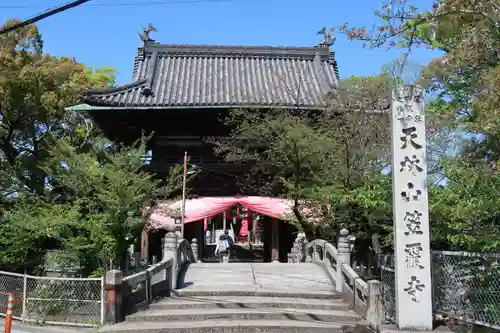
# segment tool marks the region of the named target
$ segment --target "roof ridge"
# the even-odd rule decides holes
[[[329,48],[324,47],[288,46],[255,46],[233,45],[205,45],[183,44],[151,44],[138,49],[144,52],[154,52],[170,54],[195,55],[209,55],[213,56],[217,55],[224,56],[238,55],[253,56],[282,57],[286,58],[303,57],[313,57],[317,54],[326,58],[329,56],[330,52]]]
[[[249,45],[227,44],[148,44],[145,46],[140,44],[139,48],[161,48],[165,47],[188,48],[206,48],[210,47],[214,48],[239,49],[296,49],[303,50],[308,49],[313,50],[324,49],[329,50],[325,47],[311,46],[294,46],[272,45]]]

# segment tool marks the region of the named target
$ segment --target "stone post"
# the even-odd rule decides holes
[[[338,251],[336,263],[337,263],[336,274],[336,292],[343,292],[344,284],[344,276],[342,272],[342,265],[345,264],[350,265],[350,255],[348,235],[349,233],[347,229],[342,229],[339,233],[338,243],[337,247]]]
[[[393,205],[395,268],[396,320],[399,329],[406,330],[432,330],[433,326],[431,270],[427,182],[425,114],[423,104],[423,92],[421,88],[411,85],[397,86],[392,92],[392,149]]]
[[[303,244],[303,255],[304,261],[305,263],[309,263],[312,262],[312,259],[310,255],[309,254],[308,246],[309,242],[307,239],[308,238],[305,238]]]
[[[272,222],[272,240],[271,259],[273,263],[279,263],[279,223],[278,219],[274,218],[273,218],[271,224]]]
[[[141,256],[141,252],[135,252],[134,261],[134,266],[136,270],[139,270],[141,261],[140,262]]]
[[[303,240],[302,234],[299,233],[294,241],[292,248],[290,253],[288,253],[288,263],[299,263],[303,261],[302,255],[303,255]]]
[[[193,238],[191,244],[191,246],[195,259],[196,262],[202,262],[199,259],[199,251],[198,242],[196,238]]]
[[[178,237],[174,232],[175,228],[172,226],[168,226],[167,229],[168,232],[165,236],[163,244],[164,244],[163,251],[163,261],[171,260],[172,264],[170,268],[170,274],[168,278],[170,282],[170,290],[174,290],[176,288],[177,272],[177,246],[178,240],[177,242]]]
[[[106,305],[105,322],[112,324],[120,322],[124,320],[124,316],[122,312],[123,289],[122,278],[122,271],[113,269],[107,272],[105,278],[106,300]]]
[[[384,310],[382,301],[383,295],[383,285],[381,281],[373,280],[367,281],[368,287],[367,308],[366,315],[366,319],[369,325],[374,331],[378,331],[378,328],[383,324],[384,320]]]

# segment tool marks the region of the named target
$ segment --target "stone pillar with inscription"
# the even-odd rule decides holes
[[[399,330],[432,330],[432,297],[430,247],[428,208],[425,117],[423,103],[423,92],[420,87],[411,85],[397,86],[392,93],[392,152],[394,241],[395,245],[396,307],[396,319]]]

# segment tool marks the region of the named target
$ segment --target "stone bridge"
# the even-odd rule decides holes
[[[361,324],[377,328],[382,322],[381,290],[379,281],[364,282],[348,264],[347,231],[342,231],[338,247],[319,239],[309,243],[299,236],[289,256],[289,263],[235,263],[223,264],[203,263],[197,262],[197,246],[184,241],[178,242],[171,231],[166,235],[163,261],[145,271],[122,279],[120,271],[109,272],[107,277],[108,295],[106,314],[109,325],[102,328],[101,332],[311,332],[340,332],[343,326]]]

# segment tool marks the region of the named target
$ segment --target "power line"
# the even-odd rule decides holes
[[[43,19],[78,6],[90,1],[91,0],[78,0],[59,6],[53,9],[48,10],[43,13],[37,15],[32,18],[18,23],[0,30],[0,36],[7,33],[21,28],[39,21]]]
[[[143,6],[160,5],[180,4],[203,3],[210,3],[231,2],[254,1],[258,0],[167,0],[163,1],[157,0],[152,0],[150,1],[132,1],[128,2],[106,3],[94,3],[83,6],[86,8],[111,7]],[[0,6],[0,9],[25,9],[38,8],[42,6],[37,5],[13,5],[11,6]]]

